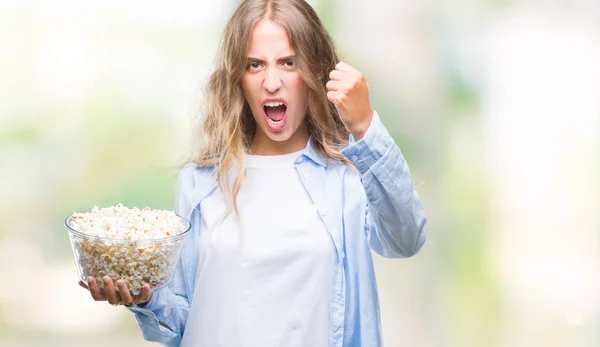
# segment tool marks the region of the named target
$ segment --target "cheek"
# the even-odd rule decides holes
[[[255,119],[261,117],[257,117],[256,113],[262,111],[256,109],[256,104],[259,97],[260,91],[257,91],[256,88],[252,88],[256,85],[252,78],[244,78],[242,81],[242,89],[244,97],[246,101],[249,105],[252,113]]]
[[[294,88],[295,93],[294,94],[296,101],[301,108],[306,108],[307,98],[307,93],[305,85],[303,80],[301,76],[297,76],[292,80],[292,84]]]
[[[243,93],[247,100],[253,98],[253,97],[256,93],[254,89],[255,83],[251,77],[247,76],[242,79],[242,87]]]
[[[295,88],[300,91],[305,89],[305,86],[304,81],[300,74],[297,75],[293,77],[292,82],[293,83]]]

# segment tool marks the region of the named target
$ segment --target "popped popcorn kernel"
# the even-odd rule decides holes
[[[120,203],[114,206],[103,208],[95,206],[87,213],[74,213],[67,220],[68,227],[93,238],[83,237],[70,233],[71,242],[81,278],[86,282],[88,276],[96,277],[99,287],[103,286],[102,277],[107,276],[112,277],[114,284],[119,279],[123,279],[132,293],[136,294],[140,292],[143,285],[149,284],[151,288],[160,287],[169,281],[184,238],[177,236],[189,230],[189,225],[172,211],[150,209],[146,207],[142,209],[125,207]]]

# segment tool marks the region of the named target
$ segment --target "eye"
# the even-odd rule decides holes
[[[294,67],[295,65],[294,61],[292,60],[288,60],[284,62],[284,65],[287,67]]]
[[[260,64],[256,62],[251,62],[247,65],[247,69],[250,70],[255,70],[259,68],[260,66]]]

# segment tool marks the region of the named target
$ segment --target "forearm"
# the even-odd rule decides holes
[[[178,262],[172,279],[168,286],[153,291],[151,298],[146,304],[131,307],[130,309],[135,315],[136,321],[143,335],[146,340],[159,342],[169,346],[178,346],[184,331],[190,308],[188,297],[185,287],[181,262]]]
[[[388,150],[395,153],[390,153],[381,159],[385,160],[377,163],[368,171],[361,175],[369,203],[367,222],[371,230],[371,241],[372,247],[385,257],[409,257],[417,253],[425,243],[427,235],[426,227],[427,223],[424,207],[419,195],[415,190],[413,180],[407,165],[398,147],[394,145]]]
[[[166,287],[154,292],[150,301],[146,304],[129,308],[135,315],[136,321],[145,339],[151,341],[159,342],[167,346],[177,346],[181,340],[189,311],[189,304],[186,298],[178,295],[174,294],[170,288]]]
[[[427,233],[426,228],[427,221],[422,201],[414,188],[414,183],[406,161],[399,148],[394,142],[376,114],[369,129],[363,139],[352,144],[343,151],[360,172],[362,184],[365,190],[369,206],[367,212],[366,225],[372,248],[380,254],[387,257],[409,257],[418,252],[425,242]]]

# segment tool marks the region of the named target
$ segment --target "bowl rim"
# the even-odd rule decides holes
[[[72,219],[74,214],[71,214],[65,218],[63,225],[67,228],[68,232],[76,236],[92,241],[99,241],[112,243],[127,244],[142,244],[149,243],[147,244],[166,243],[176,241],[184,238],[188,234],[191,229],[191,224],[189,220],[177,214],[176,215],[183,222],[186,227],[184,231],[179,234],[160,238],[152,239],[139,239],[133,240],[127,239],[109,238],[92,235],[84,233],[73,228],[69,226],[68,221]]]

